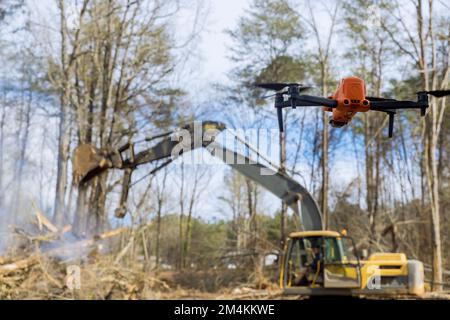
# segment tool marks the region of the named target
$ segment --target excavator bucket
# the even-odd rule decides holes
[[[123,169],[137,166],[138,165],[165,158],[170,157],[174,146],[180,142],[171,139],[169,136],[173,131],[167,133],[145,139],[148,141],[158,138],[163,138],[160,142],[150,149],[142,151],[134,156],[134,148],[132,144],[128,143],[118,149],[107,148],[105,149],[99,149],[89,144],[84,144],[80,145],[75,149],[73,157],[73,180],[75,184],[83,184],[104,171],[113,168]],[[207,130],[215,130],[222,131],[225,129],[225,125],[219,122],[211,121],[205,121],[197,123],[190,123],[182,128],[194,134],[196,128],[201,134]],[[133,154],[133,159],[123,159],[121,153],[129,149]],[[203,143],[207,146],[210,141]]]
[[[73,179],[74,183],[80,185],[108,169],[120,165],[120,155],[114,151],[113,154],[101,150],[89,144],[82,144],[75,149],[73,157]]]

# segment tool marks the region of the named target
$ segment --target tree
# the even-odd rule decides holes
[[[375,0],[373,1],[346,1],[344,5],[345,11],[346,35],[352,44],[346,54],[347,58],[355,64],[354,73],[365,80],[369,96],[381,96],[385,72],[385,67],[394,54],[387,40],[388,36],[380,27],[388,19],[381,14],[382,10],[387,10],[391,7],[387,2]],[[380,194],[382,187],[382,171],[381,162],[387,151],[381,128],[385,127],[387,123],[387,117],[378,113],[370,112],[364,114],[361,125],[355,118],[353,127],[356,134],[362,133],[364,138],[366,197],[366,202],[369,219],[370,241],[374,247],[378,240],[378,236],[376,230],[378,215],[380,207]]]
[[[320,26],[315,17],[314,11],[315,11],[310,1],[307,1],[310,19],[305,18],[302,20],[306,21],[311,29],[316,41],[316,47],[317,53],[313,55],[319,67],[320,73],[319,81],[323,96],[328,96],[328,86],[330,79],[330,55],[332,47],[332,39],[335,32],[338,16],[338,9],[340,5],[339,1],[336,1],[333,8],[323,7],[326,9],[330,24],[324,44],[322,38],[323,36],[319,30]],[[328,210],[329,168],[329,136],[328,119],[325,112],[322,115],[322,152],[321,156],[322,178],[321,195],[320,199],[323,222],[323,228],[327,231],[329,224]]]
[[[118,145],[124,141],[130,141],[143,130],[157,130],[159,125],[163,123],[167,126],[171,122],[163,121],[171,114],[169,110],[177,103],[176,98],[181,92],[168,85],[166,80],[173,74],[174,66],[173,50],[176,44],[169,34],[170,20],[177,12],[176,2],[146,4],[141,2],[109,0],[94,2],[86,0],[79,5],[68,6],[61,0],[59,6],[61,25],[61,53],[58,61],[50,61],[48,70],[53,86],[59,90],[61,104],[57,187],[54,219],[59,222],[63,220],[65,189],[68,182],[67,176],[68,156],[70,152],[72,136],[77,137],[73,144],[90,143],[102,149]],[[78,234],[100,232],[107,224],[106,202],[109,189],[110,173],[106,172],[94,179],[92,187],[80,188],[74,220],[75,230]],[[76,28],[69,29],[66,25],[67,18],[75,18]],[[73,127],[73,136],[69,133]]]
[[[303,80],[304,74],[303,61],[301,57],[301,45],[304,35],[299,15],[294,9],[289,0],[254,0],[250,8],[240,20],[236,29],[228,32],[233,42],[231,50],[231,59],[236,65],[230,76],[235,82],[238,89],[232,91],[235,96],[239,92],[241,102],[246,104],[255,111],[267,102],[260,99],[261,91],[251,89],[252,84],[259,82],[272,82],[279,81],[298,82]],[[286,140],[285,131],[279,133],[280,155],[280,172],[286,172]],[[286,218],[287,206],[282,202],[281,207],[281,233],[280,246],[283,247],[286,237]]]
[[[164,168],[163,173],[163,177],[161,183],[156,182],[156,199],[157,205],[156,230],[155,253],[156,259],[155,263],[157,269],[160,264],[161,244],[160,246],[161,240],[161,227],[162,221],[163,205],[167,202],[165,190],[166,186],[167,176],[168,175],[167,168]]]
[[[73,45],[71,50],[67,48],[68,29],[67,22],[66,4],[64,0],[58,0],[58,6],[60,21],[59,31],[60,33],[60,67],[61,73],[59,76],[58,82],[53,84],[59,89],[60,102],[59,121],[57,174],[54,209],[53,219],[56,225],[61,225],[64,223],[65,205],[65,200],[67,184],[67,178],[68,162],[70,143],[70,111],[69,107],[71,86],[70,79],[75,62],[79,47],[80,25],[75,34]],[[81,23],[85,14],[89,0],[84,0],[81,8],[79,12],[79,22]],[[68,54],[68,50],[71,52]]]
[[[410,60],[420,77],[423,90],[434,90],[447,88],[449,84],[450,65],[448,63],[448,50],[436,50],[439,43],[448,49],[449,43],[448,17],[442,17],[443,21],[447,21],[446,26],[442,29],[437,28],[436,21],[440,18],[432,0],[428,1],[426,6],[422,0],[412,1],[415,13],[415,27],[409,26],[403,10],[397,2],[396,9],[391,11],[391,19],[381,25],[391,40],[404,57]],[[445,110],[447,105],[445,97],[439,101],[431,96],[429,111],[423,123],[424,129],[423,142],[424,146],[423,155],[423,161],[425,169],[427,188],[431,211],[430,217],[431,225],[433,272],[433,289],[442,291],[442,252],[440,216],[441,215],[439,185],[439,175],[438,170],[439,158],[437,150]],[[438,60],[441,56],[443,63]]]
[[[204,178],[210,176],[209,168],[199,165],[195,165],[195,168],[192,168],[191,173],[188,178],[188,182],[190,186],[190,193],[187,199],[187,214],[184,235],[182,251],[183,251],[182,255],[183,259],[182,264],[183,268],[188,267],[188,261],[192,260],[187,258],[191,256],[192,237],[194,216],[193,216],[201,195],[206,191],[209,180]]]
[[[224,194],[220,195],[219,200],[225,204],[225,209],[222,214],[224,214],[229,211],[232,213],[231,224],[231,240],[233,244],[230,248],[238,253],[244,252],[248,246],[248,223],[245,215],[246,201],[246,195],[249,195],[245,191],[245,178],[234,171],[229,171],[224,178],[224,185],[226,186]]]

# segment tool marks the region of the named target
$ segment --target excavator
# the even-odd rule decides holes
[[[142,165],[163,160],[165,161],[149,173],[155,173],[175,160],[178,156],[187,151],[203,148],[249,179],[257,183],[283,201],[293,211],[297,230],[289,235],[283,252],[279,283],[285,295],[310,296],[334,296],[343,295],[356,297],[378,295],[386,296],[397,295],[408,295],[419,296],[424,293],[424,268],[420,261],[408,260],[404,253],[373,253],[365,260],[361,260],[352,238],[347,236],[345,232],[323,230],[320,210],[312,195],[299,183],[275,167],[265,165],[220,144],[216,137],[227,128],[223,123],[212,121],[204,121],[191,123],[179,129],[145,139],[146,143],[160,140],[152,146],[135,153],[135,144],[127,143],[117,148],[99,149],[89,144],[81,144],[75,149],[73,159],[73,181],[78,185],[79,191],[88,188],[93,179],[108,170],[118,169],[123,171],[122,190],[118,208],[115,213],[116,217],[123,218],[127,213],[126,205],[132,173],[137,168]],[[188,137],[201,137],[192,139]]]
[[[134,143],[127,143],[116,149],[108,148],[101,150],[90,144],[81,144],[74,151],[73,158],[73,180],[80,190],[87,188],[92,180],[107,170],[118,169],[125,171],[122,181],[122,190],[118,208],[115,213],[116,218],[123,218],[126,213],[126,206],[131,176],[134,170],[141,165],[166,160],[149,173],[154,174],[171,163],[184,152],[196,149],[203,148],[241,174],[265,188],[285,203],[293,210],[298,229],[302,227],[308,230],[320,230],[322,226],[321,214],[317,204],[309,192],[301,185],[286,174],[263,164],[255,161],[246,156],[225,147],[215,140],[218,134],[226,129],[223,123],[211,121],[192,122],[178,130],[146,138],[145,141],[152,142],[159,139],[160,141],[150,148],[146,148],[135,154]],[[200,135],[200,139],[190,138]]]
[[[408,260],[404,253],[373,253],[365,260],[361,260],[352,238],[347,236],[345,231],[341,233],[327,230],[317,231],[299,231],[290,234],[286,245],[284,259],[280,275],[280,285],[285,295],[316,296],[382,296],[386,297],[399,296],[411,296],[420,297],[425,293],[424,280],[424,268],[422,262],[415,260]]]

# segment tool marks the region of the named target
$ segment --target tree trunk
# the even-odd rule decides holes
[[[167,176],[167,168],[164,168],[164,173],[161,190],[157,184],[157,210],[156,243],[155,251],[156,261],[156,268],[158,268],[160,264],[160,250],[161,230],[162,210],[164,202],[164,194]]]
[[[70,139],[68,132],[69,124],[68,114],[69,115],[68,105],[69,101],[69,89],[68,72],[66,60],[66,29],[65,6],[65,0],[59,0],[60,20],[61,52],[60,54],[63,77],[61,88],[60,99],[59,128],[58,147],[56,187],[54,207],[53,221],[58,227],[64,224],[65,197],[67,184],[67,168],[68,156],[67,152]]]
[[[180,210],[179,225],[179,241],[178,248],[179,252],[178,263],[178,269],[181,270],[183,266],[183,238],[184,240],[183,233],[184,211],[184,164],[182,161],[181,166],[181,174],[180,181],[181,185],[179,199]]]
[[[329,225],[328,206],[328,199],[329,177],[328,167],[329,145],[329,130],[328,117],[324,111],[322,117],[323,121],[322,144],[322,174],[321,203],[321,207],[323,222],[323,229],[327,230]],[[322,66],[322,85],[322,95],[325,96],[327,95],[327,86],[326,82],[327,78],[327,74],[326,70],[327,66],[325,61]]]
[[[443,280],[442,273],[442,252],[441,247],[440,224],[439,180],[438,167],[438,162],[436,158],[436,152],[438,136],[438,133],[436,129],[437,125],[437,112],[436,103],[433,98],[431,104],[432,113],[428,116],[432,118],[428,123],[432,127],[428,127],[426,167],[428,180],[428,187],[431,211],[431,237],[432,255],[433,263],[432,267],[433,271],[433,291],[442,291],[443,287],[442,284]]]
[[[86,185],[80,185],[78,188],[78,194],[76,206],[76,213],[74,217],[73,226],[73,230],[74,234],[80,237],[84,235],[86,229],[87,221],[86,199],[88,188]]]
[[[3,188],[3,168],[4,162],[3,164],[4,156],[3,152],[4,144],[4,129],[6,116],[6,112],[5,108],[2,108],[2,114],[0,120],[0,208],[2,208],[4,204],[3,202],[4,197]]]
[[[156,259],[155,263],[155,267],[158,268],[160,264],[160,250],[161,230],[161,223],[162,207],[162,203],[159,199],[158,201],[157,220],[156,231],[156,235],[155,254]]]
[[[286,232],[287,216],[287,207],[283,201],[281,202],[280,223],[280,248],[284,248],[285,241],[287,236]],[[286,130],[283,130],[285,131],[279,133],[280,153],[280,173],[286,173]]]
[[[15,219],[19,218],[22,200],[22,189],[23,173],[25,165],[26,159],[26,153],[28,145],[28,141],[30,129],[31,115],[32,95],[32,91],[29,89],[27,102],[23,101],[26,106],[24,114],[24,119],[20,119],[24,121],[23,132],[19,132],[19,139],[18,143],[20,147],[19,152],[19,156],[18,160],[15,165],[17,165],[15,174],[16,184],[16,190],[13,204],[14,208],[12,211]]]
[[[284,248],[286,243],[287,233],[286,229],[287,225],[287,208],[286,204],[282,200],[281,204],[280,221],[280,245],[279,266],[279,270],[281,270],[284,257]],[[280,172],[285,174],[286,170],[286,130],[279,133],[280,153]]]

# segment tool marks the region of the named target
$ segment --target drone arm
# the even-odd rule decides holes
[[[405,101],[371,101],[370,105],[370,109],[372,110],[381,111],[385,111],[395,109],[418,109],[427,108],[428,104],[423,102]]]
[[[334,108],[337,107],[337,102],[336,100],[319,97],[312,96],[306,95],[300,95],[298,96],[289,98],[287,101],[282,101],[277,103],[275,107],[281,108],[292,107],[292,102],[294,102],[296,107],[313,107],[322,106]]]
[[[296,105],[299,106],[308,106],[312,105],[329,107],[333,108],[337,107],[338,103],[336,100],[308,95],[300,95],[297,97],[295,97]]]

